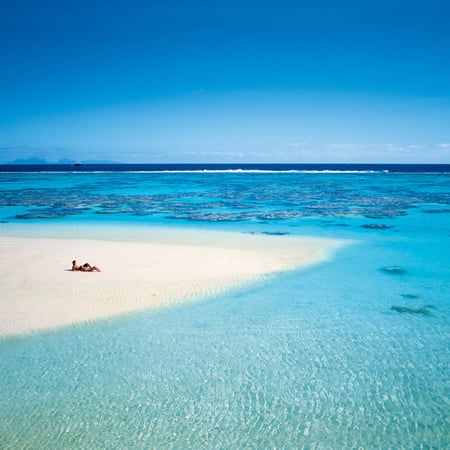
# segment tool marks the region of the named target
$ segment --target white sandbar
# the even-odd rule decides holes
[[[175,232],[167,229],[166,232],[136,236],[129,240],[120,235],[115,241],[112,233],[109,240],[94,238],[79,238],[19,237],[7,234],[0,236],[0,250],[2,257],[0,268],[0,336],[26,333],[97,320],[132,312],[171,305],[204,297],[228,289],[236,288],[245,283],[257,281],[261,277],[285,270],[320,263],[329,258],[342,243],[336,240],[228,233]],[[70,272],[71,262],[74,258],[80,263],[88,262],[101,268],[101,273]]]

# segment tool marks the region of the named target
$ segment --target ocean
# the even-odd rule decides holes
[[[232,291],[182,305],[98,322],[0,340],[0,448],[185,449],[448,449],[450,445],[450,165],[87,165],[77,166],[50,165],[44,166],[0,165],[0,235],[73,237],[73,233],[97,238],[103,229],[132,240],[134,231],[157,227],[231,231],[240,233],[338,238],[350,242],[330,260],[317,266],[288,271]]]

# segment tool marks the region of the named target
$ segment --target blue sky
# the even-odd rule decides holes
[[[338,1],[334,0],[297,1],[231,0],[223,2],[201,0],[97,1],[17,0],[0,4],[0,163],[22,158],[40,157],[52,161],[67,158],[75,160],[108,160],[130,162],[450,162],[450,2],[443,0]]]

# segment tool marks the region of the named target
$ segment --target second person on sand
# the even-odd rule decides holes
[[[94,271],[101,272],[101,270],[96,266],[92,266],[87,262],[81,266],[80,266],[76,264],[76,260],[73,260],[72,263],[72,271],[92,272]]]

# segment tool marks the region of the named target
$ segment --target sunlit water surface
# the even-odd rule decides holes
[[[254,173],[98,173],[28,174],[0,174],[0,233],[21,235],[64,234],[65,225],[75,229],[100,224],[125,232],[131,225],[146,228],[158,225],[257,233],[322,236],[352,241],[329,261],[319,266],[286,272],[220,296],[171,308],[26,336],[6,338],[0,341],[0,448],[131,448],[222,449],[313,448],[446,448],[450,447],[449,395],[450,329],[450,176],[445,174],[414,174],[360,173],[356,174]]]

